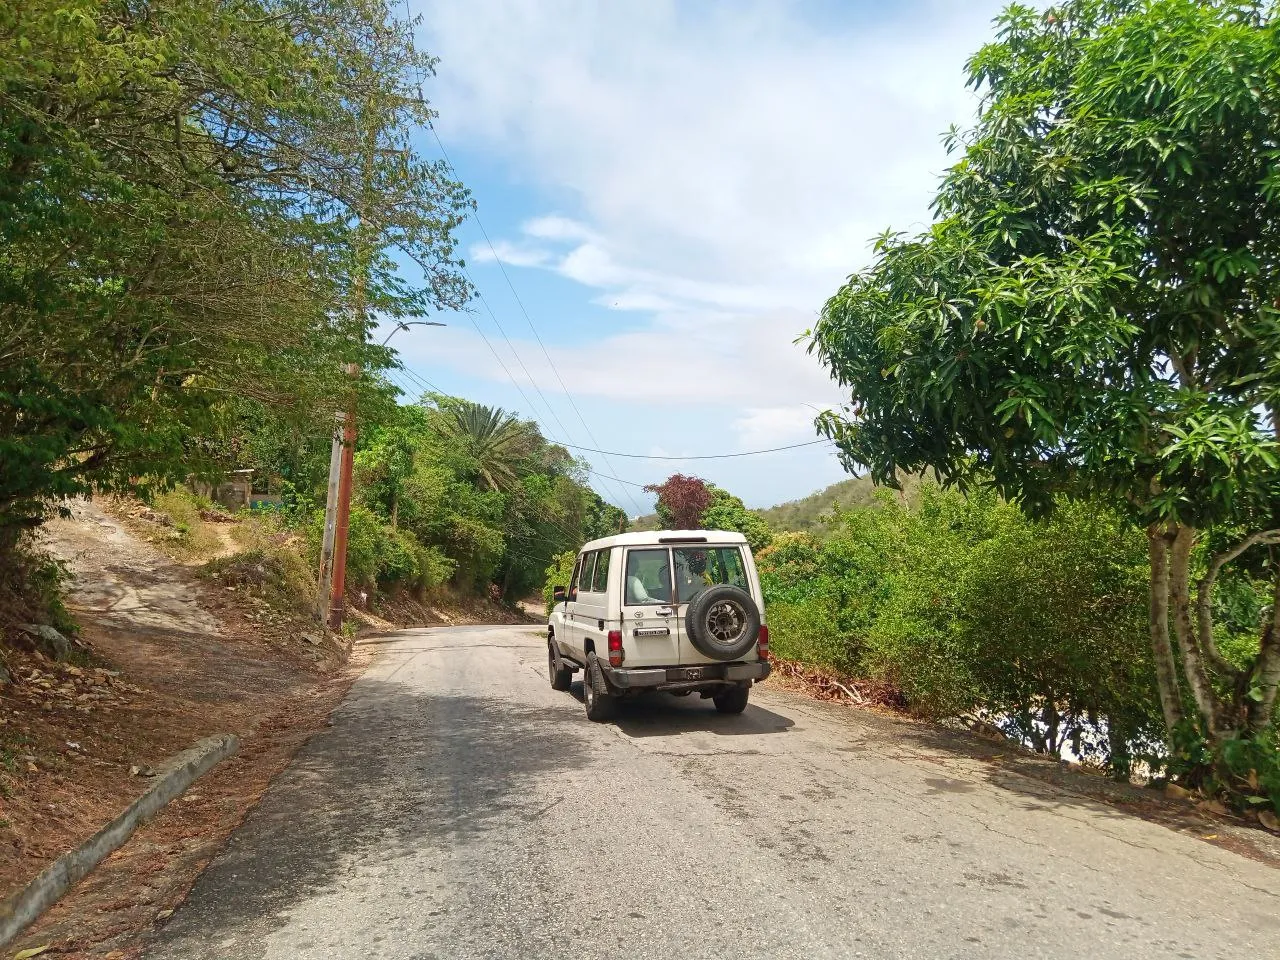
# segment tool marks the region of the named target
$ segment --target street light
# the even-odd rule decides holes
[[[383,341],[382,346],[386,346],[389,341],[395,334],[412,326],[418,325],[423,326],[446,327],[448,324],[432,321],[397,321],[396,325]]]

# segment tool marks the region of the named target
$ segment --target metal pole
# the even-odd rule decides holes
[[[332,442],[326,502],[326,509],[320,563],[318,591],[314,615],[322,623],[327,622],[332,578],[332,566],[338,496],[340,463],[346,414],[340,411],[335,414],[336,422]]]
[[[345,582],[351,499],[353,482],[353,462],[356,437],[355,413],[354,408],[348,411],[344,421],[341,449],[335,532],[333,551],[333,574],[329,613],[329,627],[336,632],[341,630],[345,612]],[[354,378],[359,376],[358,364],[349,364],[348,374]]]

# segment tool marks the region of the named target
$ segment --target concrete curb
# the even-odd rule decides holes
[[[234,735],[227,734],[205,738],[172,758],[143,794],[120,814],[77,848],[61,856],[35,878],[27,887],[0,904],[0,948],[9,943],[106,857],[126,842],[133,833],[171,801],[185,792],[196,779],[238,749],[239,741]]]

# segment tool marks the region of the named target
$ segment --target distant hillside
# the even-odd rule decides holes
[[[775,531],[820,532],[823,526],[820,519],[829,514],[837,503],[844,509],[868,506],[872,502],[877,491],[885,488],[876,486],[868,475],[847,479],[801,499],[758,511]],[[902,491],[894,491],[896,496],[912,504],[917,504],[921,482],[920,475],[899,473]]]
[[[775,531],[818,532],[822,527],[821,518],[829,514],[837,502],[844,509],[865,506],[871,503],[877,488],[867,476],[849,478],[803,498],[756,511]],[[633,521],[628,529],[640,531],[657,529],[657,514],[647,514]],[[904,495],[914,502],[920,479],[914,476],[903,476]]]
[[[864,506],[870,503],[876,488],[869,477],[850,477],[803,498],[758,511],[775,531],[811,532],[821,527],[820,518],[830,513],[836,503],[845,508]]]
[[[628,528],[631,531],[650,531],[658,529],[658,519],[656,513],[652,513],[632,520]]]

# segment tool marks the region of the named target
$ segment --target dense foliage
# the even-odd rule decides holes
[[[392,318],[465,302],[469,291],[457,268],[451,234],[471,202],[441,163],[424,161],[412,149],[409,132],[432,116],[417,83],[434,63],[412,49],[410,25],[393,19],[385,0],[237,0],[223,4],[196,0],[31,0],[0,7],[0,547],[40,520],[50,502],[93,490],[137,489],[140,476],[163,485],[211,463],[226,417],[244,413],[301,429],[313,427],[351,400],[341,364],[386,365],[388,355],[365,341],[372,311]],[[408,284],[396,271],[392,249],[419,266],[422,280]]]
[[[747,509],[741,499],[726,491],[697,477],[675,474],[661,484],[648,486],[645,491],[657,494],[656,509],[652,525],[638,525],[638,529],[703,529],[732,531],[744,534],[754,550],[762,549],[771,542],[773,534],[768,524],[757,512]]]
[[[695,529],[699,527],[701,518],[711,501],[710,487],[698,477],[674,474],[661,484],[647,485],[644,490],[657,496],[656,515],[659,529]]]
[[[915,708],[932,716],[947,717],[979,711],[1019,740],[1055,756],[1064,748],[1127,772],[1131,758],[1161,726],[1146,637],[1143,540],[1119,516],[1067,503],[1046,521],[1029,520],[1018,508],[985,494],[966,497],[925,484],[918,509],[907,508],[885,491],[872,507],[837,513],[823,541],[804,534],[782,534],[758,556],[775,653],[842,673],[884,679],[898,688]]]
[[[355,455],[355,488],[348,547],[348,580],[352,588],[372,592],[400,589],[420,593],[447,585],[465,593],[494,593],[513,602],[542,587],[545,570],[554,557],[591,539],[626,528],[623,512],[600,499],[585,482],[585,469],[562,448],[543,439],[536,425],[503,411],[447,396],[430,396],[415,404],[386,407],[362,426]],[[284,486],[283,513],[286,521],[305,530],[317,552],[322,530],[326,474],[329,452],[328,436],[317,433],[301,439],[265,423],[260,430],[245,424],[230,467],[246,467],[295,478]]]
[[[1219,755],[1229,741],[1269,739],[1280,685],[1280,568],[1270,552],[1280,533],[1280,164],[1280,24],[1274,6],[1226,0],[1070,0],[1045,12],[1014,4],[999,20],[999,38],[972,57],[968,73],[983,102],[976,128],[950,140],[960,154],[934,201],[938,221],[922,236],[884,235],[871,268],[853,277],[827,304],[814,334],[813,349],[852,395],[850,407],[821,421],[850,465],[867,464],[875,478],[891,483],[897,471],[933,469],[944,481],[967,487],[988,485],[1035,513],[1050,510],[1064,498],[1107,504],[1145,531],[1149,556],[1150,655],[1169,743],[1190,723]],[[1228,656],[1218,585],[1232,564],[1247,592],[1259,590],[1248,642]]]

